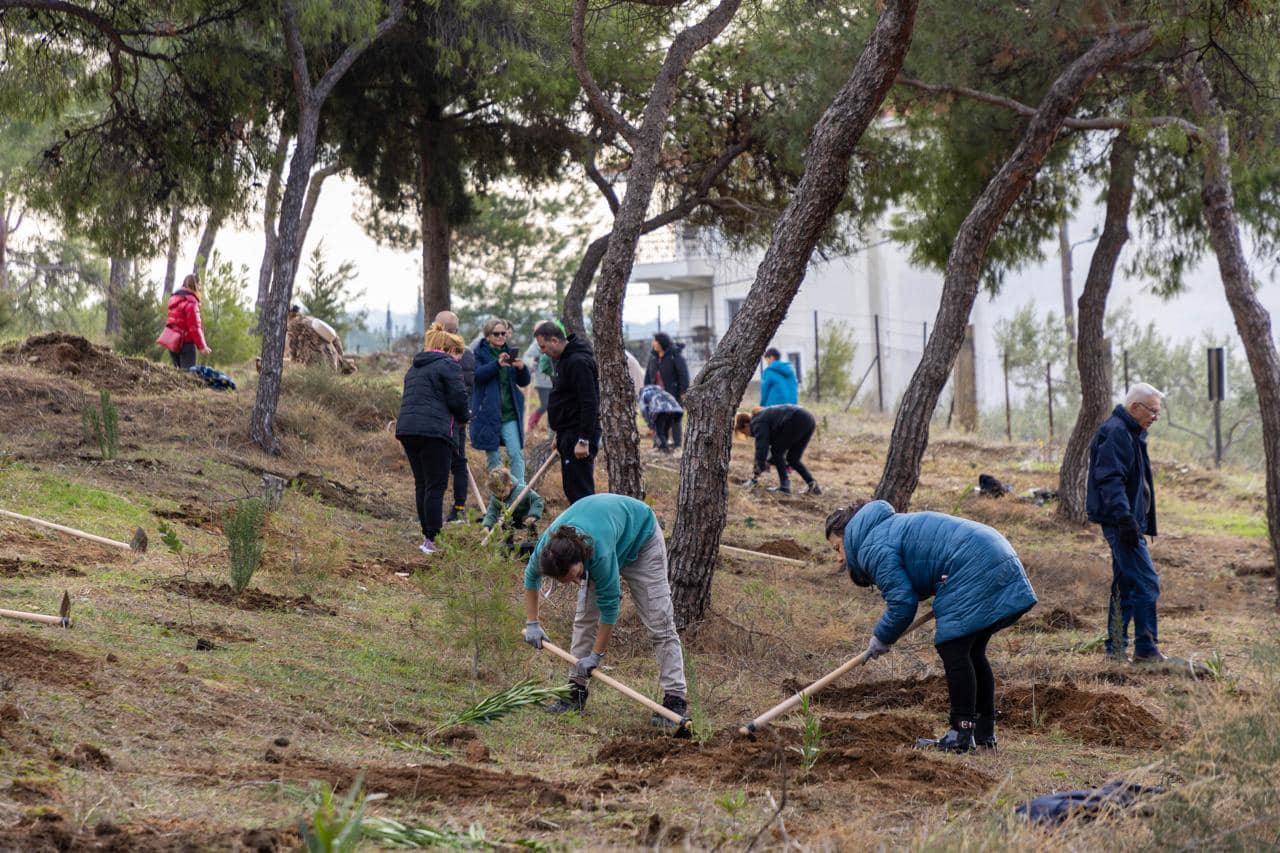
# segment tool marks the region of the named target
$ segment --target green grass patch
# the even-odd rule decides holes
[[[1184,501],[1175,499],[1157,497],[1157,505],[1162,517],[1177,518],[1178,526],[1184,527],[1190,532],[1222,534],[1241,537],[1264,538],[1268,535],[1265,515],[1230,508],[1216,507],[1209,503]]]
[[[125,496],[82,484],[26,465],[17,464],[0,471],[0,500],[13,511],[80,528],[113,538],[128,539],[122,531],[149,524],[152,520],[149,511],[154,502],[143,496]],[[102,531],[116,531],[117,536]]]

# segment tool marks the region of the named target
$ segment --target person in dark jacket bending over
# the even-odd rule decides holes
[[[867,651],[870,660],[885,654],[914,620],[920,601],[933,596],[933,612],[936,618],[935,647],[943,662],[950,700],[950,729],[942,738],[918,740],[918,746],[965,753],[977,746],[995,748],[995,679],[985,653],[992,634],[1012,624],[1038,602],[1021,563],[1010,544],[996,530],[976,522],[934,512],[896,513],[889,503],[860,501],[828,515],[824,534],[858,586],[877,586],[886,603],[886,610],[874,628]]]
[[[1124,401],[1100,427],[1091,445],[1086,507],[1089,519],[1100,525],[1113,557],[1113,576],[1107,622],[1106,656],[1116,659],[1125,659],[1129,621],[1134,623],[1134,663],[1159,662],[1165,659],[1158,646],[1156,603],[1159,595],[1159,581],[1144,537],[1157,534],[1153,475],[1147,449],[1147,431],[1160,415],[1164,395],[1147,383],[1132,385]]]
[[[794,469],[806,482],[805,494],[818,495],[822,493],[819,485],[802,461],[802,456],[816,428],[816,422],[812,414],[800,407],[791,405],[777,405],[762,408],[757,406],[750,414],[738,412],[733,429],[744,439],[755,439],[755,454],[752,478],[743,484],[750,488],[755,487],[770,461],[778,472],[779,486],[769,490],[791,495],[789,469]]]
[[[556,370],[547,410],[548,424],[555,433],[557,451],[560,457],[563,489],[570,503],[594,493],[594,458],[599,448],[600,432],[598,415],[599,405],[599,386],[597,365],[590,345],[573,334],[567,335],[554,321],[545,321],[535,328],[534,335],[541,351],[556,361]]]
[[[451,462],[451,475],[453,482],[453,505],[446,520],[450,523],[466,522],[466,502],[468,494],[469,476],[466,452],[465,432],[459,431],[459,439],[455,444],[455,452]],[[459,362],[463,380],[467,393],[467,402],[469,411],[474,391],[476,366],[474,353],[469,348],[465,348]],[[459,335],[459,319],[454,312],[445,310],[438,313],[434,321],[445,331],[455,335]]]
[[[675,345],[670,336],[663,332],[658,332],[653,335],[651,353],[644,375],[644,386],[657,385],[673,397],[681,407],[681,412],[670,419],[671,433],[672,439],[669,447],[675,449],[680,447],[682,437],[683,397],[690,383],[687,363],[682,353],[683,345]]]
[[[639,500],[620,495],[602,494],[584,497],[559,516],[540,539],[525,568],[524,581],[527,622],[523,636],[526,642],[541,650],[545,636],[539,622],[539,590],[543,577],[580,585],[570,651],[578,661],[570,680],[570,696],[548,707],[554,714],[583,709],[587,700],[589,675],[601,662],[607,650],[620,605],[620,580],[625,580],[637,612],[652,641],[659,666],[659,682],[664,694],[662,705],[683,717],[688,716],[682,647],[675,626],[664,537],[653,510]],[[651,722],[663,727],[674,725],[655,713]]]
[[[443,502],[457,442],[468,416],[466,391],[459,362],[465,349],[463,338],[444,331],[439,324],[433,324],[425,337],[425,351],[418,353],[405,376],[402,401],[396,424],[396,437],[402,443],[414,475],[416,507],[424,539],[419,549],[430,556],[436,549],[434,541],[443,524]]]

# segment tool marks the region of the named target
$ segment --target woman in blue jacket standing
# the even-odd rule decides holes
[[[461,337],[444,331],[440,324],[434,322],[425,335],[424,351],[417,354],[405,376],[402,400],[395,428],[396,437],[402,444],[411,467],[415,482],[415,504],[424,539],[419,549],[430,556],[436,549],[434,541],[443,524],[443,504],[455,451],[455,447],[468,416],[466,390],[459,361],[465,349],[465,343]]]
[[[985,653],[992,635],[1014,623],[1038,601],[1021,563],[1010,544],[996,530],[976,522],[935,512],[896,513],[889,503],[859,501],[828,516],[824,535],[844,562],[855,585],[866,587],[875,584],[886,602],[886,610],[875,627],[867,648],[869,660],[885,654],[913,621],[920,601],[933,597],[936,628],[934,643],[943,663],[950,700],[950,729],[942,738],[919,740],[918,745],[956,753],[995,746],[995,679]]]
[[[494,317],[483,324],[484,339],[475,345],[475,384],[471,415],[471,442],[473,447],[486,452],[488,471],[502,465],[500,447],[506,447],[511,475],[521,487],[525,482],[525,468],[523,447],[524,409],[524,395],[519,389],[529,385],[531,376],[517,348],[510,345],[511,325],[504,320]]]

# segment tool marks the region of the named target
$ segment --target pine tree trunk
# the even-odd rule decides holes
[[[450,309],[451,295],[449,274],[450,262],[450,230],[445,209],[437,206],[431,206],[424,209],[421,219],[424,317],[434,317],[438,312]]]
[[[828,227],[849,183],[849,160],[901,68],[912,34],[918,0],[888,0],[872,35],[850,77],[816,125],[805,156],[805,169],[792,199],[775,224],[772,238],[744,304],[684,398],[688,424],[681,463],[675,527],[669,540],[670,573],[677,626],[682,629],[701,621],[710,605],[713,575],[726,516],[727,485],[732,439],[730,425],[734,411],[768,343],[782,321],[800,285],[816,242]]]
[[[216,238],[225,215],[225,211],[215,208],[209,211],[204,228],[199,239],[196,255],[193,267],[193,272],[203,279],[204,274],[211,256]]]
[[[1067,359],[1068,363],[1074,356],[1074,348],[1076,344],[1076,333],[1074,313],[1073,272],[1072,251],[1069,232],[1069,223],[1065,217],[1059,224],[1059,232],[1060,269],[1064,314],[1064,325],[1067,338]]]
[[[258,330],[261,331],[263,307],[266,303],[271,283],[277,242],[276,228],[280,202],[281,185],[288,147],[291,137],[282,131],[274,153],[264,198],[263,230],[264,236],[264,252],[260,266],[258,288],[255,303],[255,310],[258,316]]]
[[[119,307],[118,303],[119,295],[127,289],[132,263],[130,259],[117,258],[113,257],[110,260],[105,302],[106,316],[104,333],[109,336],[117,334],[120,329]]]
[[[891,438],[883,474],[874,496],[888,501],[901,511],[907,509],[919,479],[921,459],[928,442],[929,428],[938,399],[959,351],[977,290],[986,250],[1011,206],[1036,174],[1064,123],[1098,72],[1144,53],[1153,43],[1153,32],[1145,28],[1103,37],[1054,81],[1027,127],[1018,146],[982,192],[957,233],[946,268],[940,306],[925,351],[901,401]]]
[[[1120,254],[1130,236],[1127,224],[1134,192],[1136,148],[1122,130],[1113,141],[1110,155],[1106,213],[1103,228],[1092,257],[1082,293],[1079,299],[1077,363],[1081,386],[1081,406],[1065,450],[1060,470],[1058,516],[1081,525],[1088,520],[1085,509],[1088,472],[1088,450],[1097,429],[1110,413],[1112,399],[1111,369],[1104,334],[1106,306]]]
[[[166,249],[166,265],[165,274],[159,300],[163,303],[175,288],[178,257],[180,247],[181,211],[180,205],[174,204],[171,210]]]
[[[1266,512],[1274,565],[1280,568],[1280,357],[1277,353],[1269,314],[1257,298],[1255,285],[1242,244],[1230,173],[1230,151],[1226,119],[1219,107],[1210,82],[1201,66],[1190,62],[1187,67],[1186,82],[1192,105],[1202,127],[1201,153],[1203,158],[1202,199],[1204,215],[1226,293],[1256,386],[1262,423],[1267,503]],[[1276,608],[1280,611],[1280,574],[1278,570]]]
[[[7,265],[7,247],[9,235],[8,209],[5,203],[6,199],[0,196],[0,294],[8,293],[9,283]]]
[[[587,336],[583,305],[591,284],[608,248],[609,236],[607,234],[592,241],[589,245],[565,295],[562,308],[562,321],[567,331],[582,337]]]

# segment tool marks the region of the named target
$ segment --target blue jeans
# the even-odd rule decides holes
[[[1111,549],[1113,561],[1113,581],[1108,611],[1106,651],[1108,655],[1123,655],[1127,647],[1128,624],[1132,620],[1134,627],[1134,652],[1137,657],[1155,656],[1158,652],[1157,611],[1156,605],[1159,594],[1159,582],[1144,537],[1140,537],[1136,549],[1120,544],[1116,526],[1102,526],[1102,532]]]
[[[525,465],[523,448],[521,444],[519,426],[515,420],[503,422],[501,428],[501,445],[507,447],[507,452],[511,474],[518,487],[522,487],[525,483]],[[486,451],[486,468],[491,470],[501,465],[501,446],[500,448]]]

